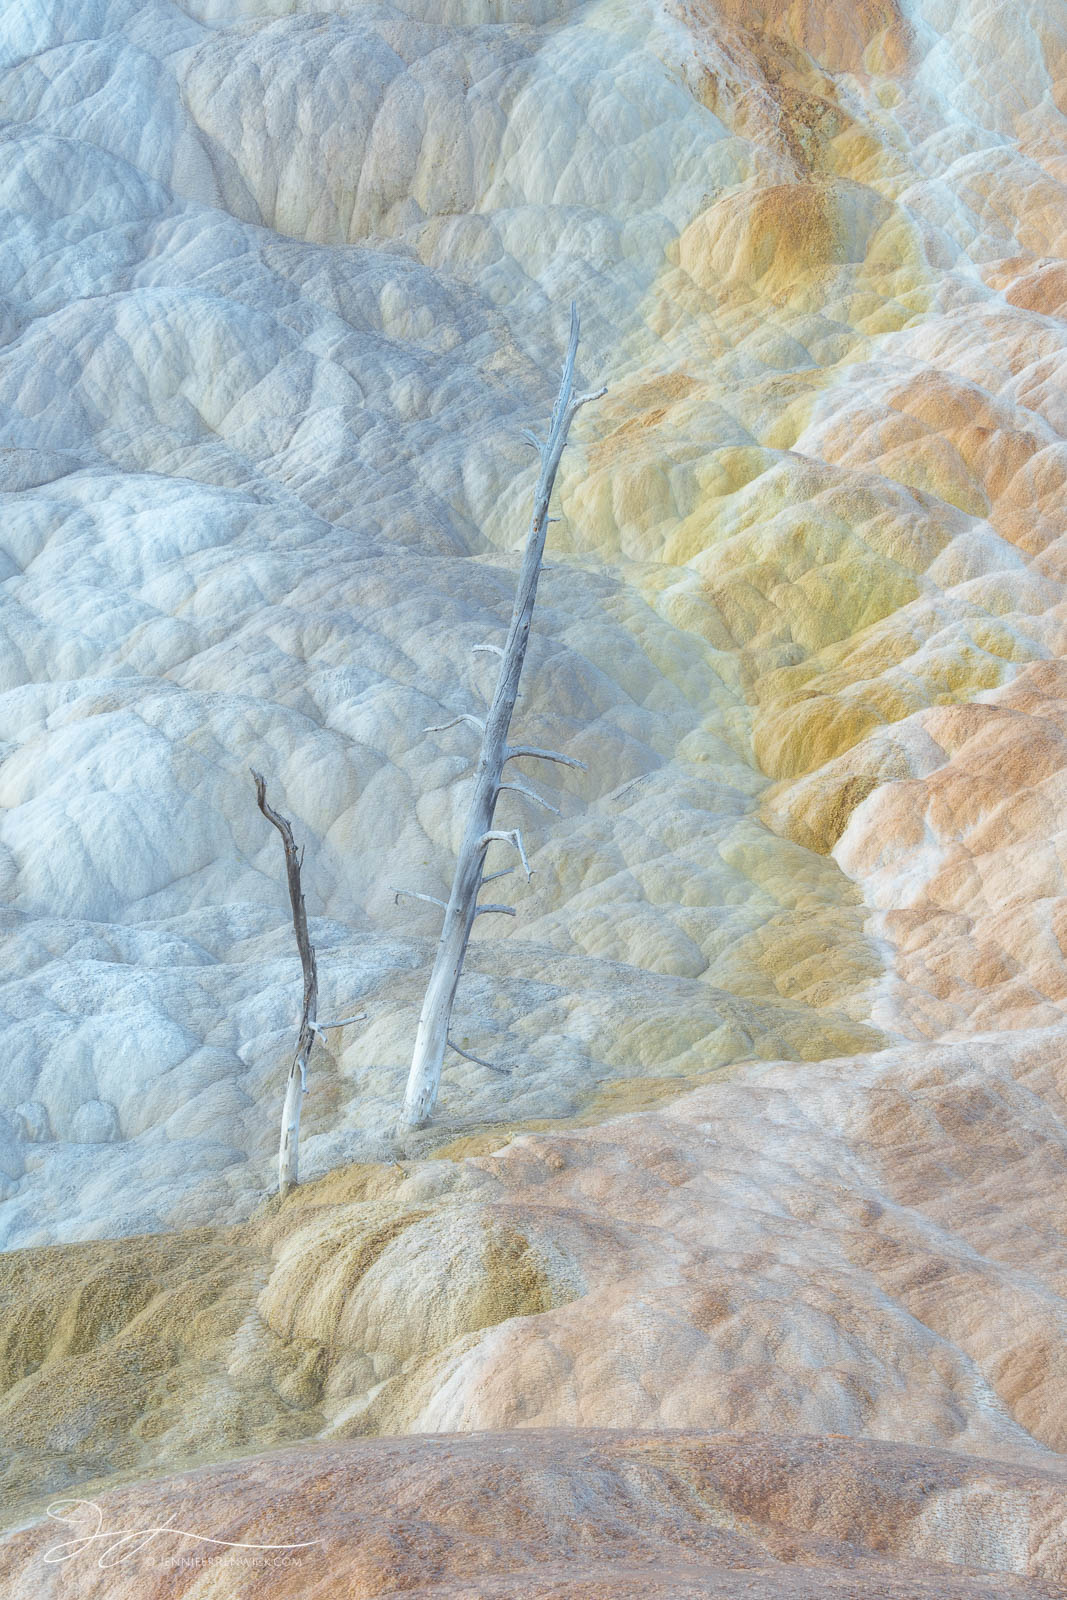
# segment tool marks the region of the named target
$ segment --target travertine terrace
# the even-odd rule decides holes
[[[656,1562],[677,1593],[764,1595],[1061,1595],[1067,1586],[1061,1500],[1067,1422],[1067,17],[1059,0],[305,0],[21,0],[0,13],[0,1236],[0,1468],[11,1526],[64,1492],[199,1505],[214,1526],[270,1521],[267,1490],[336,1511],[343,1475],[384,1471],[447,1503],[446,1438],[481,1429],[482,1457],[447,1456],[458,1475],[503,1459],[590,1489],[590,1568],[534,1577],[541,1489],[500,1498],[500,1544],[419,1564],[401,1535],[347,1575],[348,1593],[645,1594]],[[505,796],[500,825],[524,827],[534,877],[508,892],[519,914],[472,943],[455,1013],[457,1040],[511,1076],[450,1056],[434,1123],[402,1134],[396,1123],[439,913],[394,888],[441,896],[450,879],[476,738],[426,729],[485,706],[510,602],[537,463],[521,432],[545,428],[574,299],[583,313],[579,381],[609,394],[579,416],[565,460],[515,730],[587,764],[547,774],[557,819]],[[300,838],[324,1018],[369,1013],[316,1050],[302,1128],[303,1186],[281,1206],[268,1195],[300,980],[277,844],[255,806],[253,765]],[[9,1592],[95,1597],[87,1567],[40,1574],[33,1531],[0,1548]],[[617,1481],[647,1514],[646,1543],[610,1551]],[[841,1493],[862,1523],[863,1578],[848,1575],[849,1524],[817,1509]],[[277,1595],[330,1595],[330,1563],[293,1568]],[[1034,1537],[972,1539],[974,1518],[1014,1527],[1025,1500]],[[223,1600],[221,1572],[151,1593]],[[756,1458],[795,1462],[764,1505]],[[916,1533],[913,1474],[928,1474],[937,1505]],[[628,1460],[658,1441],[662,1493]]]

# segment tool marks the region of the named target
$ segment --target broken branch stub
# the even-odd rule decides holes
[[[547,439],[543,443],[530,435],[539,453],[541,464],[511,620],[493,698],[485,721],[470,810],[459,853],[434,964],[423,1003],[404,1103],[404,1118],[409,1127],[422,1127],[432,1114],[436,1102],[454,1000],[478,906],[486,852],[492,839],[514,843],[528,878],[529,868],[520,833],[494,830],[493,819],[506,761],[521,755],[550,760],[580,768],[583,764],[567,757],[529,747],[509,748],[507,739],[525,657],[547,533],[550,497],[571,424],[580,406],[603,393],[574,396],[573,380],[579,333],[578,311],[572,302],[568,349]],[[460,719],[478,726],[478,719],[464,715]]]

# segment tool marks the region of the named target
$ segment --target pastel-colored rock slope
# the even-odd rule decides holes
[[[384,1596],[541,1597],[743,1597],[747,1600],[1022,1600],[1055,1600],[1067,1571],[1067,1473],[981,1461],[964,1462],[944,1452],[868,1442],[665,1432],[534,1430],[517,1443],[513,1433],[375,1441],[278,1453],[246,1464],[238,1475],[215,1468],[112,1494],[101,1505],[57,1507],[55,1520],[0,1547],[0,1565],[14,1600],[216,1600],[225,1594],[268,1592],[282,1600]],[[202,1525],[235,1545],[291,1544],[303,1547],[275,1552],[214,1549],[164,1530],[135,1549],[114,1536],[154,1528],[197,1532]]]
[[[896,1048],[874,1058],[766,1066],[590,1130],[520,1134],[499,1154],[340,1169],[245,1225],[12,1252],[0,1258],[0,1344],[2,1368],[0,1483],[11,1508],[24,1515],[55,1495],[196,1460],[221,1459],[290,1439],[528,1427],[686,1427],[882,1437],[1014,1460],[1067,1453],[1067,1308],[1064,1301],[1067,1161],[1056,1107],[1067,1088],[1044,1031],[1014,1041]]]
[[[361,1460],[429,1474],[438,1444],[343,1445],[349,1435],[482,1429],[669,1428],[889,1438],[901,1455],[842,1447],[840,1471],[887,1481],[922,1447],[1001,1460],[1038,1475],[1067,1448],[1067,887],[1067,589],[1067,25],[1057,0],[827,0],[491,0],[25,0],[0,14],[0,1013],[1,1473],[14,1520],[55,1494],[321,1436],[334,1447],[182,1481],[208,1507],[292,1472],[319,1506],[315,1464]],[[484,703],[509,603],[535,466],[521,431],[545,425],[573,296],[582,310],[581,378],[610,392],[583,413],[564,465],[518,726],[588,764],[545,781],[560,818],[501,805],[526,831],[534,878],[515,884],[516,919],[474,943],[456,1014],[459,1042],[512,1074],[451,1057],[435,1127],[411,1137],[395,1125],[437,914],[395,889],[442,893],[462,823],[470,733],[426,729]],[[1064,1570],[968,1545],[971,1512],[948,1495],[927,1543],[869,1547],[863,1583],[803,1557],[750,1593],[987,1594],[1059,1590]],[[305,1116],[305,1190],[264,1204],[300,989],[277,840],[256,809],[248,767],[258,767],[300,836],[326,1017],[368,1011],[316,1053]],[[540,1593],[501,1556],[469,1549],[435,1575],[465,1593]],[[437,1581],[382,1556],[366,1586]],[[796,1537],[844,1537],[805,1510]],[[628,1570],[580,1580],[627,1594]],[[558,1433],[529,1452],[586,1448]]]

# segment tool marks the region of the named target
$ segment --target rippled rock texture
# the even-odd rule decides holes
[[[107,1496],[102,1504],[55,1507],[56,1519],[0,1548],[0,1570],[13,1581],[12,1600],[193,1600],[243,1590],[294,1600],[381,1596],[536,1597],[773,1600],[1056,1600],[1067,1572],[1067,1473],[958,1459],[944,1452],[865,1442],[656,1432],[537,1430],[530,1433],[377,1441],[276,1453],[224,1471],[210,1469]],[[123,1562],[122,1536],[163,1529],[142,1545],[137,1560]],[[214,1550],[190,1536],[208,1527],[236,1548]],[[296,1544],[293,1550],[258,1554],[240,1545]]]
[[[315,1436],[568,1426],[861,1434],[1032,1464],[1067,1448],[1067,961],[1067,673],[1067,23],[1057,2],[560,0],[25,0],[0,15],[0,1005],[6,1045],[0,1065],[0,1469],[18,1515],[53,1493]],[[515,884],[516,921],[478,936],[459,995],[456,1038],[512,1075],[451,1057],[435,1126],[403,1137],[395,1126],[437,914],[394,891],[447,888],[473,753],[469,729],[425,730],[484,704],[511,597],[535,466],[521,430],[545,425],[573,296],[582,311],[581,380],[610,392],[582,414],[566,458],[517,727],[589,766],[548,776],[558,820],[505,796],[500,821],[525,827],[534,878]],[[300,838],[325,1017],[369,1012],[316,1052],[304,1121],[307,1188],[281,1209],[266,1198],[300,986],[277,840],[255,807],[253,765]],[[441,1569],[461,1593],[543,1592],[478,1562]],[[983,1570],[947,1509],[921,1559]],[[823,1587],[749,1592],[919,1594],[930,1578]],[[1066,1581],[1061,1568],[1004,1565],[1023,1586]]]

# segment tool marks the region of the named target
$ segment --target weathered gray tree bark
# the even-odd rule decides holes
[[[502,656],[496,689],[484,724],[466,713],[441,726],[472,722],[483,734],[470,810],[460,849],[434,965],[424,999],[404,1104],[404,1118],[410,1127],[421,1127],[431,1116],[436,1102],[454,1000],[473,924],[479,913],[509,911],[507,907],[477,905],[488,847],[493,840],[514,844],[528,880],[530,871],[520,831],[493,829],[495,806],[502,791],[512,790],[553,810],[544,799],[520,781],[504,782],[503,773],[507,762],[524,756],[581,768],[583,764],[564,755],[527,746],[509,746],[507,740],[525,657],[547,533],[550,497],[570,426],[581,405],[605,392],[574,396],[573,379],[579,332],[577,308],[572,304],[569,346],[546,442],[529,435],[540,455],[541,465],[509,632],[504,647],[480,646]]]
[[[301,882],[302,851],[298,852],[289,821],[267,803],[264,777],[252,770],[259,809],[278,831],[282,838],[294,929],[303,971],[303,1003],[296,1053],[288,1075],[282,1115],[278,1162],[279,1192],[283,1198],[298,1182],[298,1146],[302,1099],[307,1087],[307,1069],[316,1034],[318,989],[316,955],[310,941]]]
[[[298,1183],[298,1141],[303,1096],[307,1091],[307,1072],[315,1037],[325,1040],[325,1030],[364,1019],[366,1014],[362,1013],[332,1022],[319,1022],[317,1016],[318,986],[316,956],[309,937],[301,881],[302,849],[298,852],[289,822],[267,803],[265,779],[252,769],[260,811],[279,831],[283,844],[294,929],[303,971],[303,1001],[296,1053],[288,1075],[282,1115],[278,1162],[280,1195],[284,1197]]]

